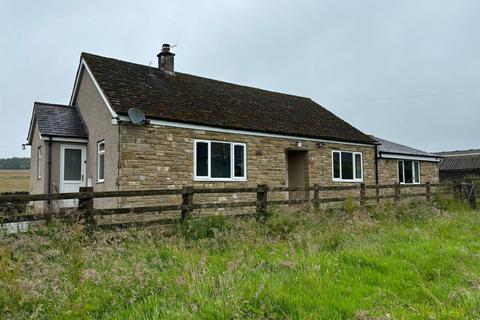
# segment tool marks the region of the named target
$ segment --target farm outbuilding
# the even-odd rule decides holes
[[[469,150],[463,150],[442,152],[438,153],[444,157],[444,158],[440,165],[440,177],[441,181],[454,180],[461,180],[467,177],[476,176],[480,176],[480,149],[471,149]]]

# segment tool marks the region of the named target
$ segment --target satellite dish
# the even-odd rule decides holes
[[[146,122],[146,118],[144,112],[137,108],[130,108],[128,111],[128,115],[131,122],[135,125],[140,125]]]

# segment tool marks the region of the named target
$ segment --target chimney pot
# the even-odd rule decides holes
[[[168,44],[163,44],[162,47],[161,52],[157,55],[158,59],[158,64],[160,69],[168,73],[173,75],[174,73],[174,58],[175,54],[171,52],[170,51],[170,45]]]
[[[169,52],[170,50],[170,45],[168,44],[163,44],[162,47],[162,52]]]

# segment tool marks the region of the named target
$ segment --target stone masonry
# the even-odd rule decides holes
[[[184,186],[205,187],[254,187],[262,183],[274,187],[287,185],[287,175],[286,154],[287,150],[304,150],[308,152],[307,184],[311,186],[317,183],[321,185],[345,185],[349,183],[332,181],[332,164],[331,156],[332,150],[363,152],[364,175],[366,184],[375,184],[375,163],[374,158],[375,150],[374,146],[365,146],[352,144],[326,143],[321,144],[311,141],[302,141],[302,147],[298,149],[297,140],[205,131],[163,126],[136,126],[126,123],[121,123],[120,134],[120,190],[127,190],[161,188],[180,188]],[[237,182],[201,182],[193,180],[194,146],[194,139],[199,139],[245,143],[247,147],[247,181]],[[217,202],[248,201],[255,200],[255,194],[233,194],[215,195],[198,195],[194,196],[194,202]],[[147,199],[139,198],[124,199],[121,205],[148,205],[152,203],[158,203],[158,198]],[[180,204],[180,196],[162,197],[166,204]],[[269,199],[286,199],[287,195],[283,193],[269,194]]]
[[[379,184],[393,184],[398,183],[398,160],[394,159],[379,159],[378,167],[379,175]],[[439,170],[438,163],[432,162],[420,161],[420,183],[439,183]]]

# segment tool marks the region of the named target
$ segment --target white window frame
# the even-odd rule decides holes
[[[216,181],[220,182],[231,181],[247,181],[247,145],[244,143],[225,141],[208,140],[194,139],[193,148],[193,164],[193,181]],[[211,143],[217,143],[230,144],[230,157],[231,161],[230,170],[231,168],[230,178],[211,178]],[[207,168],[208,176],[197,176],[197,143],[207,143],[208,147],[207,162]],[[244,150],[244,177],[235,177],[234,172],[235,168],[234,163],[235,163],[234,154],[235,146],[242,146]]]
[[[37,150],[37,154],[36,158],[37,162],[36,167],[36,177],[37,179],[41,179],[42,175],[41,169],[42,153],[41,155],[42,147],[40,146],[38,146]]]
[[[105,180],[105,149],[106,145],[104,140],[100,140],[102,141],[97,142],[97,182],[99,183],[103,183]],[[103,179],[100,179],[100,156],[103,155]],[[100,145],[102,145],[103,143],[103,150],[100,150]]]
[[[363,153],[359,152],[346,151],[338,150],[332,150],[331,154],[332,170],[332,181],[337,182],[363,182],[364,180],[364,170]],[[351,153],[353,157],[353,179],[343,179],[342,176],[342,153]],[[335,153],[339,153],[340,167],[340,178],[336,178],[335,176],[334,169],[335,164],[334,161],[334,155]],[[361,178],[356,178],[356,155],[360,155],[361,169]]]
[[[420,161],[417,160],[397,160],[397,180],[400,184],[405,185],[410,185],[421,184],[421,168]],[[408,162],[412,162],[412,173],[413,181],[414,182],[410,183],[405,182],[405,163],[406,161]],[[403,178],[404,182],[400,181],[399,168],[399,163],[402,162],[403,164]],[[419,176],[418,178],[418,182],[414,181],[416,180],[415,170],[414,169],[415,163],[418,163],[418,171]]]

